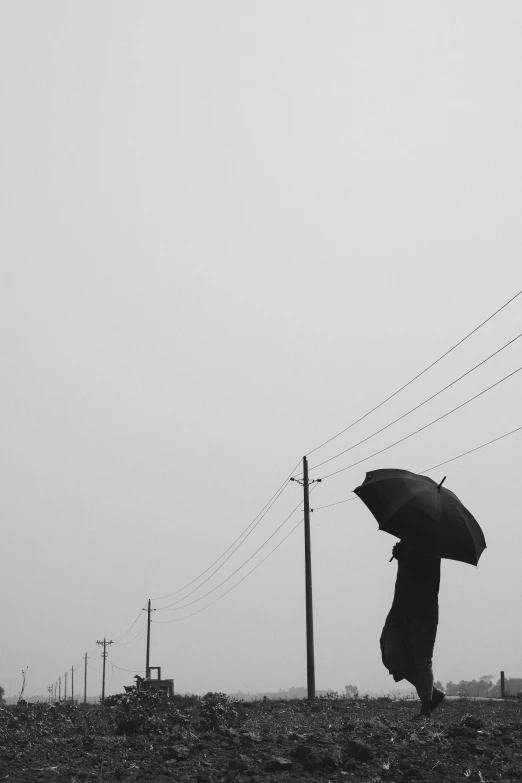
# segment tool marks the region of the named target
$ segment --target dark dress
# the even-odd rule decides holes
[[[414,685],[418,683],[419,673],[431,674],[433,651],[436,637],[438,621],[438,596],[440,580],[440,559],[429,557],[414,549],[405,554],[398,552],[398,569],[393,603],[385,623],[380,641],[383,663],[397,682],[405,678]]]

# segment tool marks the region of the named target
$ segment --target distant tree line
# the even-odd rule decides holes
[[[448,682],[446,686],[446,691],[447,695],[462,696],[479,696],[489,698],[501,698],[501,682],[500,677],[495,683],[493,675],[484,675],[477,680],[467,681],[462,680],[458,683]],[[516,695],[522,692],[522,678],[505,678],[505,689],[506,695]]]
[[[269,692],[247,693],[240,691],[233,693],[228,693],[229,698],[246,701],[260,700],[264,698],[272,700],[286,700],[303,699],[307,698],[308,692],[306,687],[296,686],[292,686],[286,690],[280,689],[274,692]],[[316,690],[316,696],[321,697],[336,697],[338,694],[331,690]]]
[[[445,687],[438,681],[434,683],[437,688],[444,691],[450,696],[478,696],[488,698],[501,698],[501,692],[500,677],[495,683],[493,675],[485,675],[476,680],[467,681],[463,680],[457,683],[449,681]],[[265,699],[282,699],[287,700],[307,698],[307,688],[298,686],[293,686],[286,690],[280,689],[276,692],[252,693],[237,692],[228,694],[230,698],[246,701]],[[359,698],[359,691],[356,685],[346,685],[343,693],[339,694],[330,690],[316,690],[316,696],[323,697],[355,699]],[[522,678],[505,678],[505,694],[513,696],[522,693]]]

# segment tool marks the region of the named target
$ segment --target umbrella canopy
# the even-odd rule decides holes
[[[381,469],[367,473],[364,483],[354,490],[375,517],[381,529],[400,539],[404,539],[429,556],[456,560],[476,565],[486,545],[485,538],[477,521],[454,493],[427,477],[404,470],[394,469]]]

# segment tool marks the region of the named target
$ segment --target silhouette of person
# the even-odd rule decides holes
[[[415,687],[421,702],[421,712],[416,718],[430,717],[432,712],[444,699],[444,693],[433,686],[432,659],[438,624],[438,596],[440,580],[440,558],[429,557],[403,540],[393,547],[393,557],[399,561],[393,602],[381,635],[380,642],[383,663],[397,682],[405,679]]]

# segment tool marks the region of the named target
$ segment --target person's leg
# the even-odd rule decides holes
[[[445,697],[445,693],[437,688],[433,686],[433,694],[431,704],[431,711],[433,712],[441,703]]]
[[[432,710],[432,702],[434,701],[432,659],[437,629],[436,625],[426,623],[414,618],[409,624],[408,635],[412,650],[412,655],[415,668],[415,686],[421,702],[421,716],[430,717]]]
[[[421,700],[424,704],[423,715],[427,715],[439,706],[445,697],[445,693],[433,687],[433,677],[431,661],[436,633],[436,626],[419,627],[418,621],[406,619],[386,624],[381,637],[381,646],[384,664],[397,681],[404,679],[415,687]],[[430,690],[432,694],[429,708],[427,703]],[[415,657],[417,662],[415,663],[413,651],[414,646],[416,651]]]

